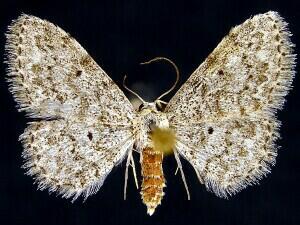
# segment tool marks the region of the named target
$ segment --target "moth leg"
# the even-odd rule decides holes
[[[179,168],[178,165],[175,171],[175,174],[173,175],[177,175],[177,173]]]
[[[190,195],[188,187],[186,181],[185,176],[183,171],[181,162],[177,151],[175,150],[174,149],[174,154],[177,164],[177,171],[179,167],[179,171],[180,169],[182,179],[187,193],[188,200],[190,200]]]
[[[128,153],[126,164],[125,174],[124,187],[124,200],[126,200],[127,187],[128,173],[128,167],[129,167],[132,155],[132,149],[130,149]]]
[[[134,178],[137,190],[139,188],[138,185],[137,177],[136,173],[135,164],[132,154],[131,154],[130,158],[131,162],[131,165],[133,169]]]

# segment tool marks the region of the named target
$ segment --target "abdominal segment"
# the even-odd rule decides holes
[[[143,178],[141,188],[141,194],[143,202],[147,207],[147,214],[152,215],[159,204],[160,204],[164,194],[163,189],[166,185],[165,184],[165,180],[162,167],[163,156],[163,152],[155,150],[151,147],[147,147],[142,150],[141,160],[142,178]]]

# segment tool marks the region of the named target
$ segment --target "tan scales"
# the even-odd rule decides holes
[[[141,191],[142,199],[146,206],[148,210],[148,214],[151,215],[154,213],[156,207],[160,204],[164,194],[163,189],[165,186],[165,180],[162,167],[163,157],[163,152],[159,151],[156,151],[152,148],[149,147],[142,150],[141,162],[142,174],[142,178],[143,178],[141,186]]]

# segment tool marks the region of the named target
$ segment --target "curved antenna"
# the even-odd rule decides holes
[[[159,100],[163,97],[168,94],[172,91],[173,91],[177,84],[179,80],[179,76],[180,77],[178,68],[174,62],[167,58],[163,57],[156,57],[148,61],[140,63],[142,65],[149,64],[155,61],[157,61],[164,60],[168,62],[172,65],[176,72],[176,80],[172,87],[169,90],[165,92],[156,99],[155,101]]]
[[[128,75],[124,75],[123,82],[123,87],[128,91],[135,96],[143,103],[145,103],[145,102],[138,94],[127,87],[125,83],[127,76]]]

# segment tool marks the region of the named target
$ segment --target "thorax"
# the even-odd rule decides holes
[[[152,131],[157,128],[164,129],[169,128],[169,122],[167,117],[165,113],[158,110],[154,103],[147,103],[142,107],[138,110],[136,120],[135,118],[134,125],[134,131],[136,139],[135,145],[137,151],[141,151],[143,149],[147,147],[152,147],[152,142],[150,136]]]

